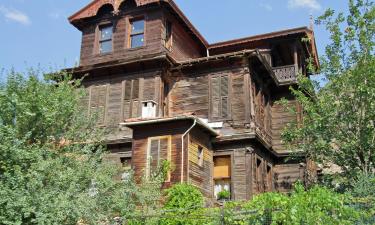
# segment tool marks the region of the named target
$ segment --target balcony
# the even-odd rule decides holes
[[[287,84],[296,83],[297,81],[298,66],[296,65],[285,65],[287,66],[273,67],[273,70],[275,74],[275,75],[280,84]]]

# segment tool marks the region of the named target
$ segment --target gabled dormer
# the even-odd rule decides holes
[[[102,64],[134,61],[163,56],[169,57],[173,61],[182,61],[188,59],[206,56],[208,44],[195,28],[178,8],[173,1],[164,0],[95,0],[88,5],[70,17],[69,20],[74,26],[82,32],[82,39],[80,63],[82,67]]]

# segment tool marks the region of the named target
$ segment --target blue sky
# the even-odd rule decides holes
[[[0,0],[0,27],[1,31],[0,40],[0,68],[7,70],[13,67],[20,72],[29,67],[39,66],[47,71],[50,67],[54,69],[71,67],[78,63],[80,51],[81,33],[67,21],[67,17],[88,4],[91,0]],[[175,0],[178,5],[196,27],[210,43],[232,39],[284,29],[309,25],[310,13],[315,17],[321,15],[329,7],[342,11],[346,9],[347,2],[343,0],[221,0]],[[324,51],[324,47],[328,42],[328,35],[322,27],[314,27],[320,56]]]

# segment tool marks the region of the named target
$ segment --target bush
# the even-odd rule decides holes
[[[267,223],[278,224],[338,224],[342,225],[347,224],[354,224],[361,217],[362,213],[349,206],[349,196],[338,194],[326,188],[316,186],[306,192],[304,188],[301,184],[297,184],[293,192],[290,196],[278,193],[267,193],[256,196],[253,200],[242,204],[236,203],[230,203],[225,206],[225,219],[228,224],[263,224]]]
[[[202,194],[197,188],[192,185],[188,184],[177,184],[172,187],[166,191],[166,201],[164,207],[164,214],[160,224],[167,225],[180,225],[178,224],[190,225],[207,224],[208,221],[204,221],[196,218],[201,217],[202,213],[204,214],[203,209],[204,203],[204,199]]]

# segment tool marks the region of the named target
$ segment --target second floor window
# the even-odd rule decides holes
[[[108,86],[106,85],[102,85],[98,86],[94,86],[90,87],[90,99],[89,106],[90,104],[89,112],[90,110],[90,115],[96,117],[98,125],[104,125],[105,123],[106,110]]]
[[[108,53],[112,51],[112,42],[113,30],[113,26],[111,25],[107,25],[99,28],[100,30],[99,49],[99,53],[103,54]]]
[[[210,84],[210,118],[213,120],[228,119],[230,114],[229,90],[229,76],[227,75],[217,75],[219,76],[215,76],[211,77]]]
[[[140,116],[141,114],[140,110],[141,104],[141,102],[139,94],[140,90],[140,86],[139,79],[136,79],[132,80],[127,80],[123,82],[123,119],[135,118]]]
[[[135,48],[144,46],[144,21],[143,19],[141,20],[135,20],[131,22],[131,26],[130,41],[130,46],[131,48]]]

